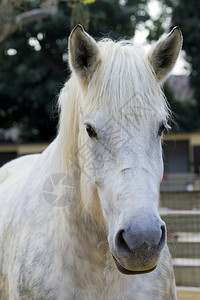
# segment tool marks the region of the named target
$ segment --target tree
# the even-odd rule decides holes
[[[165,24],[165,20],[170,17],[171,18],[170,27],[179,26],[182,31],[183,35],[183,48],[186,53],[186,59],[191,66],[190,83],[194,91],[194,97],[195,101],[191,99],[187,99],[189,100],[181,103],[176,100],[174,104],[176,108],[177,115],[180,115],[182,120],[184,119],[184,126],[181,125],[182,130],[187,131],[195,131],[200,130],[200,117],[199,119],[200,111],[200,54],[199,50],[200,40],[200,32],[198,24],[200,23],[200,2],[193,0],[189,1],[175,0],[163,0],[159,2],[162,3],[163,7],[162,13],[160,17],[156,20],[153,23],[152,29],[150,30],[149,39],[157,39],[164,31],[163,24]]]
[[[194,131],[194,128],[196,128],[196,120],[192,119],[194,116],[196,112],[196,105],[194,99],[187,99],[180,101],[181,100],[175,98],[174,93],[170,86],[166,83],[164,85],[164,91],[165,95],[169,102],[172,113],[172,120],[170,125],[171,129],[171,132],[175,133],[180,132],[190,132]]]
[[[176,24],[182,29],[184,37],[183,49],[186,51],[186,57],[187,61],[191,64],[192,69],[190,77],[192,86],[195,90],[195,97],[197,101],[197,105],[200,110],[200,84],[199,86],[200,78],[200,54],[199,50],[200,40],[200,33],[198,25],[200,21],[200,2],[194,0],[188,1],[184,1],[176,0],[173,6],[172,19],[172,25]]]
[[[7,129],[15,127],[19,129],[19,136],[18,141],[49,141],[56,135],[57,113],[52,113],[52,104],[56,105],[56,96],[69,75],[69,71],[66,66],[66,60],[67,38],[70,33],[72,25],[79,22],[85,16],[84,20],[89,32],[94,36],[101,37],[109,32],[109,37],[116,39],[123,36],[133,37],[137,23],[145,21],[149,17],[146,11],[147,0],[128,1],[106,0],[97,0],[86,7],[80,0],[75,6],[65,1],[59,1],[56,13],[47,18],[40,21],[27,24],[5,40],[0,45],[0,63],[1,67],[0,76],[0,124],[1,128]],[[1,135],[1,142],[7,141],[5,135]]]
[[[24,27],[24,26],[50,17],[56,13],[58,4],[61,0],[44,0],[40,1],[28,0],[2,0],[0,4],[0,42],[1,42],[17,31]],[[70,6],[75,8],[81,3],[85,4],[89,4],[95,2],[95,0],[63,0]]]

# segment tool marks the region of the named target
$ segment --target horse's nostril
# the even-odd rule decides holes
[[[161,227],[161,233],[162,231],[161,237],[159,243],[157,247],[157,251],[160,252],[164,246],[165,245],[166,237],[166,227],[167,226],[163,225]]]
[[[149,252],[147,253],[152,255],[160,253],[164,246],[166,241],[166,227],[164,223],[165,222],[163,222],[161,227],[154,228],[154,230],[137,232],[131,230],[130,228],[126,230],[124,229],[120,229],[117,233],[115,237],[115,247],[119,254],[124,255],[124,256],[129,257],[132,255],[137,257],[137,253],[140,249],[145,254],[147,250]]]
[[[127,244],[125,240],[123,234],[124,236],[125,231],[123,230],[119,230],[117,234],[116,233],[115,241],[115,245],[117,250],[122,254],[128,256],[131,254],[131,250]]]

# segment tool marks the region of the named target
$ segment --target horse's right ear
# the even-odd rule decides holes
[[[88,34],[83,29],[82,25],[77,25],[72,31],[69,38],[69,60],[71,69],[76,72],[76,73],[84,84],[88,84],[100,61],[99,49],[98,48],[97,44],[93,38]]]

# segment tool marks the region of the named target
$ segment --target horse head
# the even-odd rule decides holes
[[[84,200],[84,206],[94,217],[102,219],[108,232],[108,245],[118,269],[125,274],[139,274],[149,272],[155,269],[161,252],[166,242],[166,227],[159,215],[158,209],[159,205],[159,188],[163,173],[161,138],[164,129],[168,127],[169,109],[160,85],[174,66],[182,45],[182,34],[177,26],[165,37],[158,42],[147,55],[130,41],[120,41],[115,43],[110,40],[104,40],[97,43],[94,39],[85,32],[80,24],[72,32],[69,39],[69,59],[73,78],[79,91],[80,99],[79,135],[78,142],[82,192]]]

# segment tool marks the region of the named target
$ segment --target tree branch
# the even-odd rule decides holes
[[[49,17],[55,14],[57,10],[57,6],[53,6],[48,8],[42,9],[44,8],[35,9],[20,14],[15,17],[11,20],[10,20],[0,28],[0,42],[1,42],[7,38],[15,32],[20,29],[24,26],[32,23]]]

